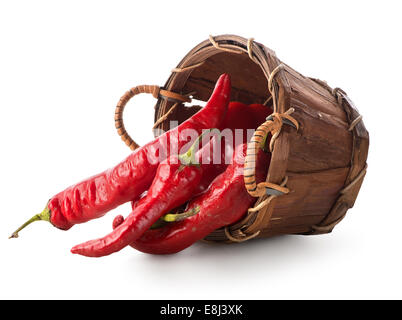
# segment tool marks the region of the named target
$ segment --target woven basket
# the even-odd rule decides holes
[[[369,136],[361,117],[346,93],[338,88],[333,89],[321,80],[305,77],[278,59],[273,51],[253,40],[231,35],[213,36],[198,45],[187,54],[173,71],[163,88],[156,86],[139,86],[131,89],[123,96],[117,106],[115,120],[119,135],[132,150],[138,146],[125,131],[122,116],[123,109],[129,99],[139,93],[151,93],[158,100],[155,107],[155,128],[168,130],[170,121],[182,122],[199,110],[199,106],[187,107],[182,102],[191,102],[190,95],[196,99],[205,101],[209,98],[217,78],[223,73],[230,73],[232,81],[231,101],[239,101],[247,104],[260,103],[271,105],[275,115],[258,129],[272,134],[271,146],[272,158],[265,183],[260,186],[251,185],[257,200],[244,219],[234,225],[214,231],[204,240],[238,242],[257,237],[268,237],[281,234],[302,234],[307,235],[329,233],[344,217],[348,209],[353,207],[367,169],[366,159],[368,154]],[[248,147],[255,147],[258,142],[254,136]]]

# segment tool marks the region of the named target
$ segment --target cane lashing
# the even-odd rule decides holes
[[[158,86],[154,85],[141,85],[132,88],[125,93],[120,99],[116,107],[115,112],[115,126],[119,135],[125,144],[132,150],[136,150],[139,146],[131,137],[127,132],[124,125],[123,116],[123,112],[125,107],[130,99],[139,94],[143,93],[150,94],[157,99],[162,98],[170,100],[177,101],[180,103],[185,102],[191,102],[191,100],[188,96],[184,96],[177,93],[162,89]]]
[[[286,112],[282,114],[275,113],[270,116],[267,121],[257,128],[247,147],[247,153],[244,166],[244,181],[248,193],[254,197],[260,197],[268,194],[272,194],[276,195],[285,194],[289,192],[288,188],[267,182],[262,182],[257,185],[255,176],[257,155],[260,148],[263,148],[269,133],[272,135],[270,143],[270,151],[273,152],[274,143],[278,136],[279,136],[283,123],[293,125],[297,130],[299,126],[297,121],[289,115],[294,111],[293,107]]]
[[[172,69],[171,72],[174,73],[178,73],[185,72],[191,70],[192,70],[199,67],[205,63],[205,60],[198,63],[184,67],[177,67]]]
[[[245,234],[241,229],[237,229],[233,231],[231,231],[229,227],[225,227],[224,229],[225,235],[227,238],[229,240],[233,242],[238,242],[236,243],[244,242],[248,240],[252,239],[256,237],[260,234],[261,231],[259,230],[254,233],[250,235]]]
[[[212,35],[209,35],[209,40],[213,46],[217,49],[228,52],[233,53],[240,54],[244,51],[234,49],[226,48],[221,46],[217,43]]]
[[[267,226],[262,224],[265,218],[266,212],[258,212],[263,208],[269,205],[271,201],[282,193],[278,194],[272,194],[255,207],[248,209],[248,214],[239,222],[232,226],[225,227],[224,231],[226,238],[233,242],[243,242],[251,239],[257,237],[260,233],[262,228]],[[271,184],[276,187],[284,188],[288,180],[287,175],[279,186]],[[258,230],[250,233],[249,230],[254,230]]]

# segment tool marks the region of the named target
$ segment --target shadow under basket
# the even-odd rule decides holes
[[[260,238],[283,234],[302,234],[307,235],[329,233],[344,217],[348,209],[353,206],[367,170],[366,160],[368,155],[369,137],[361,116],[345,92],[338,88],[332,89],[323,81],[302,75],[278,59],[272,50],[255,41],[232,35],[214,36],[196,46],[186,55],[172,72],[163,88],[156,86],[139,86],[132,89],[119,101],[120,110],[116,114],[116,125],[123,140],[134,150],[138,145],[126,134],[121,116],[124,106],[131,97],[139,93],[151,93],[158,99],[155,109],[155,128],[169,130],[170,121],[182,122],[199,110],[199,106],[187,107],[183,102],[191,102],[190,95],[197,100],[207,101],[219,76],[223,73],[230,74],[232,81],[231,101],[239,101],[247,104],[258,103],[271,105],[281,124],[272,145],[272,156],[266,179],[269,185],[285,186],[288,192],[282,193],[260,194],[253,208],[250,208],[245,218],[234,225],[214,231],[204,239],[211,241],[240,242],[256,237]],[[291,112],[298,125],[298,130],[286,124],[280,116]]]

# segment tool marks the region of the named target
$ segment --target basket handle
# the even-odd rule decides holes
[[[276,196],[289,193],[289,189],[283,186],[282,186],[268,182],[262,182],[257,185],[255,176],[257,155],[260,148],[263,148],[269,133],[271,133],[272,137],[269,146],[271,153],[273,150],[274,142],[279,135],[283,124],[287,124],[292,126],[297,129],[299,126],[297,121],[289,115],[295,110],[291,108],[283,114],[275,113],[271,114],[264,123],[257,128],[247,146],[247,153],[244,165],[244,183],[249,194],[254,197],[260,197],[264,195],[272,195]]]
[[[189,97],[181,95],[177,93],[162,89],[156,85],[141,85],[132,88],[125,93],[120,99],[115,109],[115,125],[117,132],[121,138],[130,149],[133,150],[137,149],[139,146],[131,137],[127,132],[124,125],[123,118],[123,112],[126,105],[131,98],[141,93],[151,94],[156,99],[163,98],[174,101],[185,102],[191,102],[191,99]]]

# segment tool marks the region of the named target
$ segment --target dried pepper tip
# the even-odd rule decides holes
[[[211,129],[205,130],[201,135],[200,134],[191,146],[188,151],[183,154],[180,154],[179,157],[180,160],[183,165],[199,165],[199,164],[195,158],[195,155],[198,150],[198,146],[202,139],[205,134],[210,133],[217,130],[219,134],[219,130],[215,128]]]
[[[50,222],[50,211],[47,207],[40,213],[35,215],[30,219],[26,222],[14,232],[13,233],[9,238],[9,239],[14,238],[18,238],[18,232],[20,231],[33,222],[38,221],[46,221]]]
[[[170,214],[170,213],[163,216],[161,219],[162,220],[166,222],[174,222],[181,221],[187,218],[195,215],[199,213],[201,207],[197,206],[196,207],[182,213]]]

